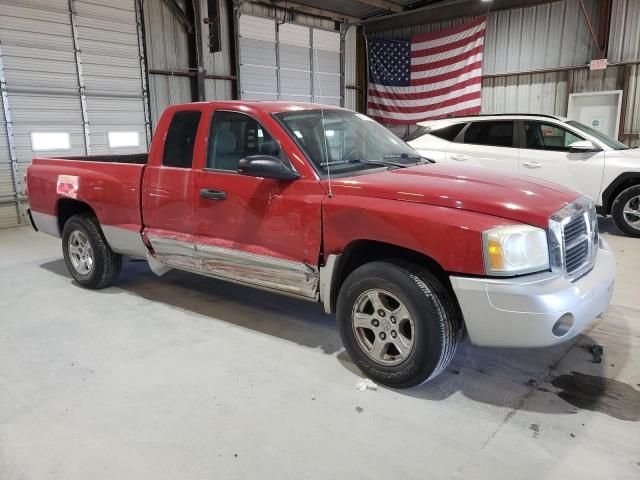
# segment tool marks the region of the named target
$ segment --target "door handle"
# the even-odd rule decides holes
[[[450,156],[451,159],[457,161],[465,161],[469,158],[467,156],[461,155],[457,155],[455,154]]]
[[[218,190],[208,189],[201,189],[200,192],[200,197],[205,199],[212,200],[224,200],[228,197],[227,196],[226,192]]]
[[[528,168],[533,169],[539,168],[543,165],[539,163],[532,161],[526,161],[522,163],[522,165]]]

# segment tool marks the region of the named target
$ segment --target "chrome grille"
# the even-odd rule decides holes
[[[599,238],[598,233],[597,218],[593,202],[587,197],[581,197],[574,202],[566,206],[551,217],[550,222],[550,254],[552,266],[561,269],[570,280],[576,280],[593,268],[597,255]]]

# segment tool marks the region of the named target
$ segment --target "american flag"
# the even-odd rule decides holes
[[[368,114],[373,118],[384,123],[399,124],[413,124],[426,119],[475,114],[481,113],[481,76],[486,19],[483,17],[471,22],[448,29],[415,36],[408,40],[382,39],[368,39],[369,63]]]

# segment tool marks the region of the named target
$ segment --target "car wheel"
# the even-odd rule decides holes
[[[613,203],[611,212],[613,220],[617,227],[627,235],[635,237],[640,237],[640,185],[635,185],[624,190],[616,197]]]
[[[439,280],[427,270],[417,265],[401,261],[376,261],[362,266],[353,271],[344,282],[339,293],[337,303],[337,318],[340,335],[347,351],[355,363],[365,374],[381,384],[397,388],[407,388],[429,381],[445,370],[453,357],[458,343],[461,317],[452,296]]]
[[[83,214],[73,216],[65,223],[62,236],[63,255],[68,270],[71,275],[81,286],[92,289],[101,289],[107,287],[113,283],[120,273],[122,265],[122,256],[112,251],[107,243],[97,222],[92,216]]]

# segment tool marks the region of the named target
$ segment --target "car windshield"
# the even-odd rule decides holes
[[[567,121],[567,124],[584,132],[594,137],[611,148],[615,150],[625,150],[630,148],[622,143],[595,129],[585,125],[579,122],[571,120],[572,121]]]
[[[398,168],[423,162],[422,156],[384,127],[365,115],[345,110],[329,109],[315,109],[283,112],[274,115],[285,127],[293,138],[314,164],[321,174],[344,174],[388,166]]]

